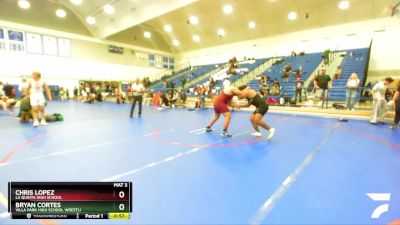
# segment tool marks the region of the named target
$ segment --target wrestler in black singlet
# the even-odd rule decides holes
[[[249,103],[250,104],[256,107],[256,109],[253,114],[260,114],[264,116],[268,111],[269,107],[266,101],[258,94],[257,94],[252,98],[247,98],[247,99]]]

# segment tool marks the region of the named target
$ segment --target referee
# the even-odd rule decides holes
[[[133,83],[131,87],[131,91],[133,94],[133,101],[130,112],[130,118],[134,117],[133,116],[133,114],[137,101],[139,104],[139,110],[138,114],[139,118],[141,117],[142,107],[144,89],[144,87],[141,83],[140,79],[138,78],[137,78],[135,83]]]

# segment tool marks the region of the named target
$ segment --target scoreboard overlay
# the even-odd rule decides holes
[[[119,219],[117,220],[129,219],[132,212],[132,182],[8,182],[8,211],[11,215],[11,219]]]

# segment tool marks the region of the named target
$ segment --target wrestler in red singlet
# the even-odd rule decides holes
[[[218,114],[229,112],[228,103],[229,102],[232,100],[233,96],[234,95],[229,95],[222,92],[220,96],[218,96],[214,104],[214,111],[217,115]]]
[[[228,107],[228,105],[233,106],[237,106],[236,104],[232,104],[231,101],[234,95],[242,94],[240,93],[242,92],[235,87],[233,85],[222,92],[220,96],[218,96],[214,103],[214,110],[215,114],[209,125],[206,127],[206,131],[208,132],[212,131],[212,127],[219,118],[221,114],[225,117],[224,128],[221,134],[222,136],[227,137],[231,137],[231,135],[227,132],[230,122],[231,118],[230,111]]]

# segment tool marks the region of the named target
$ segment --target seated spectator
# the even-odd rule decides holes
[[[342,75],[342,71],[340,66],[337,66],[336,71],[335,69],[334,79],[336,80],[337,79],[341,79]]]
[[[15,89],[11,85],[7,83],[8,84],[4,85],[3,89],[4,93],[4,95],[10,99],[11,99],[15,98]]]
[[[32,108],[31,106],[29,97],[25,97],[27,96],[23,97],[20,103],[20,122],[23,123],[28,123],[32,117]]]
[[[185,105],[187,99],[187,95],[185,91],[181,89],[180,91],[179,89],[178,96],[179,96],[178,101],[178,105],[183,106]]]
[[[280,88],[279,83],[274,83],[273,87],[271,88],[270,93],[271,95],[276,96],[280,95]]]
[[[7,112],[11,115],[13,115],[12,107],[16,104],[16,101],[12,99],[8,99],[6,96],[2,96],[1,98],[0,96],[0,109],[2,109]]]
[[[158,110],[162,110],[164,107],[168,109],[170,108],[170,104],[169,100],[167,96],[164,92],[160,92],[160,96],[158,105],[158,107],[159,105]]]
[[[296,57],[297,55],[295,51],[293,50],[292,49],[291,56],[292,57]]]

